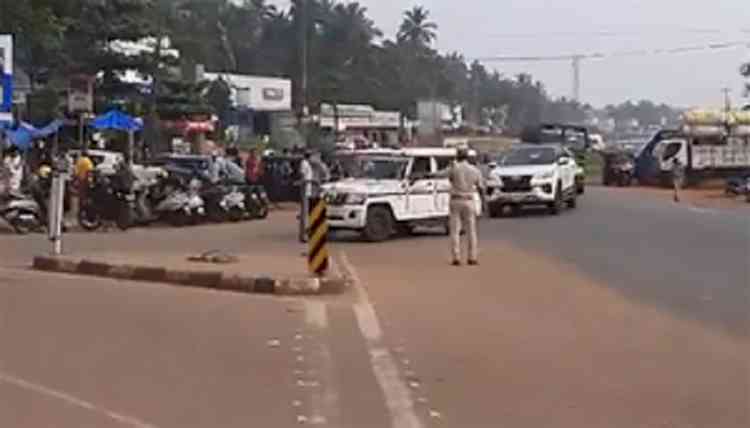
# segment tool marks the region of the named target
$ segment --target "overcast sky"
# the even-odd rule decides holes
[[[397,30],[404,10],[416,4],[426,7],[439,28],[436,46],[440,51],[458,51],[469,57],[549,55],[621,52],[627,50],[680,48],[728,42],[750,42],[750,0],[417,0],[359,0],[368,8],[369,14],[387,37],[392,37]],[[742,80],[739,74],[739,64],[750,59],[750,47],[745,46],[724,50],[714,50],[667,55],[632,56],[583,61],[582,66],[582,101],[598,105],[645,98],[686,107],[700,105],[721,105],[723,97],[721,88],[730,86],[734,100],[739,103],[742,92]],[[542,81],[553,96],[570,96],[572,92],[572,68],[570,62],[545,62],[541,63],[489,63],[485,64],[511,76],[525,71]],[[289,0],[272,0],[275,4],[288,5]]]

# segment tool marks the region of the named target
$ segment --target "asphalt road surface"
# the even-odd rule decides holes
[[[344,296],[321,299],[282,299],[217,293],[164,286],[32,273],[22,269],[32,255],[49,247],[43,238],[0,235],[0,427],[283,427],[302,426],[419,428],[424,427],[697,427],[740,428],[750,426],[750,305],[748,267],[750,256],[750,212],[701,209],[627,192],[590,189],[577,210],[553,217],[536,214],[481,222],[482,265],[476,268],[450,266],[447,239],[428,235],[372,245],[341,235],[333,246],[338,267],[358,280]],[[160,229],[122,233],[68,236],[69,248],[136,251],[147,242],[150,252],[218,248],[241,251],[295,240],[294,216],[278,213],[269,222],[178,230]]]
[[[574,266],[620,293],[645,304],[657,305],[679,316],[694,319],[746,338],[750,330],[750,209],[725,210],[697,208],[663,199],[644,197],[637,192],[594,188],[581,200],[581,208],[557,218],[533,215],[504,222],[484,224],[483,235],[486,241],[505,240],[531,251],[541,253]]]

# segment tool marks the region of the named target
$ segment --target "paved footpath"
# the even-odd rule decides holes
[[[582,201],[580,212],[568,212],[557,218],[533,217],[483,222],[483,265],[474,269],[448,267],[446,238],[425,236],[372,245],[339,236],[333,248],[337,268],[358,280],[344,295],[301,299],[231,294],[150,284],[32,273],[22,268],[30,256],[48,247],[42,238],[0,237],[0,427],[288,427],[297,426],[425,428],[430,427],[694,427],[743,428],[750,425],[749,336],[735,310],[743,294],[743,270],[716,271],[726,262],[710,262],[700,279],[728,278],[708,296],[688,281],[685,288],[657,276],[659,263],[670,273],[678,268],[679,258],[667,256],[641,269],[629,284],[621,269],[597,270],[591,267],[609,255],[629,254],[640,264],[636,243],[642,238],[631,226],[612,227],[599,218],[631,204],[631,199],[595,191]],[[148,253],[176,255],[214,249],[243,253],[287,251],[290,263],[302,261],[291,214],[282,214],[266,222],[181,229],[153,229],[109,234],[73,235],[66,241],[71,251],[137,252],[148,241]],[[630,211],[616,221],[640,222],[645,210],[655,240],[661,232],[683,234],[697,223],[693,216],[717,216],[713,213],[676,214],[674,207],[653,203]],[[589,233],[619,245],[599,245],[596,252],[564,257],[570,235]],[[725,221],[708,220],[702,240],[723,232],[742,221],[732,217]],[[691,261],[700,254],[679,247],[684,241],[659,241],[665,254],[684,253]],[[661,290],[657,298],[642,290],[647,286]],[[723,308],[731,309],[729,317],[715,316]],[[671,293],[679,304],[666,304]]]

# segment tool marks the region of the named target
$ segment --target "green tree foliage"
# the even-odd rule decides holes
[[[441,54],[432,47],[438,34],[438,26],[424,7],[417,6],[404,11],[402,23],[392,39],[385,38],[362,4],[335,0],[292,0],[286,8],[275,7],[267,0],[0,0],[0,31],[17,34],[18,63],[37,83],[79,72],[98,74],[97,93],[108,99],[120,97],[151,105],[155,99],[164,105],[160,109],[181,110],[187,103],[207,101],[218,114],[225,108],[223,88],[213,86],[206,92],[181,82],[173,82],[168,71],[175,64],[162,54],[163,42],[169,41],[180,53],[180,62],[187,64],[203,64],[207,70],[289,77],[295,82],[295,105],[301,104],[302,60],[302,39],[306,40],[308,89],[306,103],[312,110],[323,101],[372,104],[382,109],[395,109],[414,117],[417,100],[428,98],[442,99],[455,106],[462,106],[474,121],[508,127],[517,130],[529,123],[542,120],[583,121],[586,107],[566,99],[551,100],[542,84],[529,75],[508,76],[477,63],[470,64],[458,53]],[[611,108],[613,116],[635,118],[647,125],[664,115],[665,107],[647,103],[631,104]],[[111,41],[137,41],[149,38],[157,49],[136,55],[126,55],[111,48]],[[122,82],[122,74],[128,68],[157,81],[154,95]]]
[[[64,35],[70,21],[64,16],[58,16],[55,7],[58,2],[51,0],[29,0],[25,1],[9,0],[0,0],[0,34],[13,34],[15,38],[15,64],[29,76],[33,90],[37,83],[43,83],[52,75],[59,72],[62,65],[66,62],[65,51],[63,47]]]

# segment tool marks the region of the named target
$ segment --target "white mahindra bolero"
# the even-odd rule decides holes
[[[322,194],[328,205],[327,217],[329,226],[332,230],[350,230],[360,232],[366,240],[375,242],[385,240],[397,233],[413,233],[416,227],[441,227],[447,234],[449,225],[450,185],[448,178],[436,178],[436,174],[450,166],[456,156],[457,150],[449,148],[410,148],[406,149],[380,149],[340,152],[335,157],[348,178],[322,186]],[[481,200],[477,192],[476,197],[477,215],[481,215]]]

